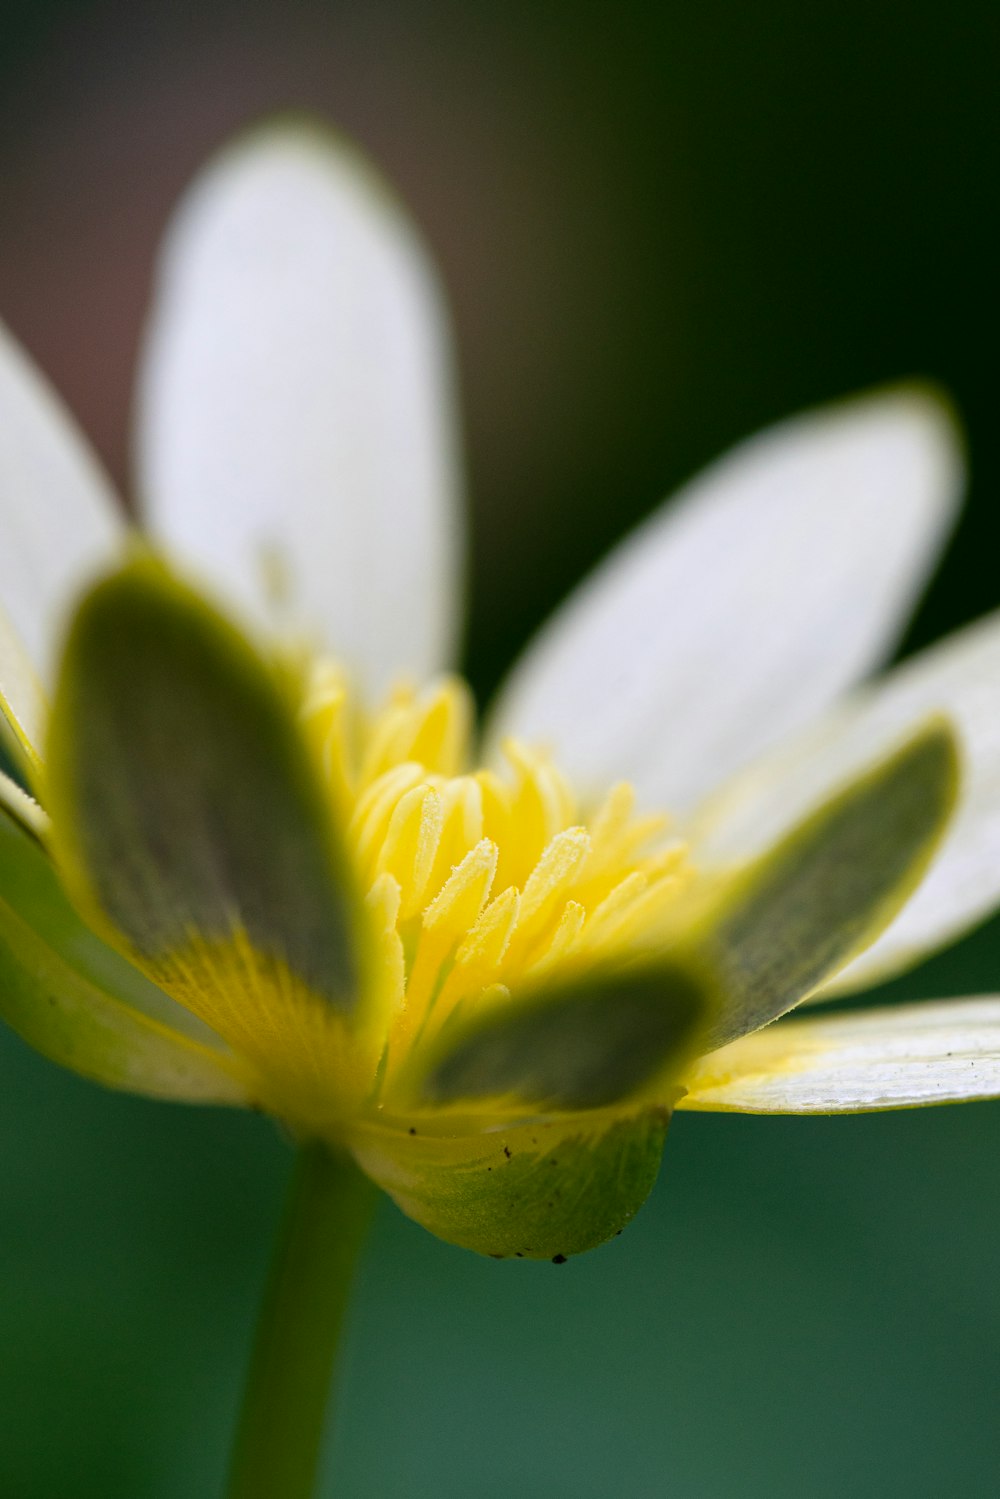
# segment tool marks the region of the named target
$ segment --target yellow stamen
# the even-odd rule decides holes
[[[366,890],[375,953],[367,1013],[380,1017],[382,1058],[375,1076],[383,1097],[414,1047],[427,1045],[459,1007],[501,1004],[519,985],[579,960],[611,957],[653,940],[693,874],[684,843],[668,836],[666,818],[636,814],[634,792],[626,783],[615,785],[597,808],[583,806],[546,754],[512,741],[504,747],[505,765],[470,771],[472,713],[468,689],[456,679],[443,680],[422,693],[401,686],[381,709],[366,719],[336,666],[318,666],[304,716]]]

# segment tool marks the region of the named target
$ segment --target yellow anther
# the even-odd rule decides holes
[[[590,830],[595,848],[614,843],[628,827],[632,817],[635,799],[634,789],[628,782],[619,782],[613,786],[590,823]]]
[[[686,862],[688,854],[687,845],[680,840],[675,840],[648,857],[643,866],[650,878],[676,873]]]
[[[441,797],[431,785],[421,784],[404,793],[397,802],[392,812],[378,858],[378,869],[393,875],[398,882],[402,895],[400,915],[404,920],[416,914],[424,902],[424,896],[439,847],[443,822]]]
[[[414,726],[415,731],[406,756],[445,776],[455,776],[462,770],[467,752],[473,716],[471,698],[464,684],[449,679],[431,696]]]
[[[456,953],[456,965],[462,965],[470,971],[474,969],[486,972],[496,968],[505,954],[519,915],[520,895],[515,887],[509,886],[484,909],[476,922],[463,939]]]
[[[478,770],[474,777],[479,787],[482,800],[484,835],[489,837],[502,849],[510,845],[512,832],[512,798],[510,786],[493,770]]]
[[[586,937],[588,944],[598,944],[603,939],[609,938],[637,899],[644,894],[650,884],[646,872],[633,870],[621,880],[593,910],[586,923]]]
[[[405,988],[405,953],[397,930],[401,904],[399,883],[389,874],[384,872],[374,883],[368,895],[366,903],[375,936],[372,980],[375,990],[370,1008],[383,1016],[391,1014]]]
[[[533,976],[537,977],[541,974],[552,969],[571,954],[575,947],[585,924],[587,912],[579,902],[571,900],[567,902],[548,944],[536,959],[533,969]]]
[[[508,887],[485,907],[477,920],[456,949],[450,969],[438,994],[422,1036],[424,1040],[430,1039],[450,1015],[457,1004],[470,996],[477,996],[490,986],[501,966],[517,922],[520,895],[514,887]]]
[[[458,774],[466,759],[472,721],[472,701],[466,686],[456,679],[448,679],[419,696],[408,688],[398,688],[374,724],[361,765],[360,780],[365,784],[381,775],[394,764],[404,760],[419,761],[427,772],[448,777]]]
[[[448,879],[452,870],[460,864],[468,851],[484,838],[482,799],[478,783],[471,777],[459,777],[443,783],[441,792],[442,806],[442,829],[431,877],[431,893]]]
[[[502,844],[501,882],[523,885],[540,857],[555,835],[573,821],[575,808],[569,789],[563,778],[544,756],[534,755],[516,740],[505,742],[504,752],[517,776],[509,804],[509,820],[516,833]]]
[[[422,780],[422,767],[412,762],[407,762],[387,772],[369,787],[358,802],[348,831],[355,844],[360,863],[366,874],[376,858],[387,833],[389,824],[398,800]]]
[[[557,902],[561,890],[567,887],[571,878],[579,869],[590,850],[590,838],[585,828],[573,827],[554,836],[525,884],[521,908],[521,925],[542,922]]]
[[[359,782],[362,787],[370,785],[401,761],[410,759],[407,750],[413,736],[411,728],[412,705],[408,695],[393,699],[378,717],[374,725],[359,768]]]
[[[337,668],[326,667],[315,672],[305,706],[304,717],[307,732],[337,804],[342,809],[348,808],[354,788],[351,763],[351,706],[345,677]]]
[[[448,929],[458,943],[477,920],[489,894],[497,866],[497,847],[491,840],[482,839],[455,868],[435,899],[426,909],[423,919],[425,930]]]

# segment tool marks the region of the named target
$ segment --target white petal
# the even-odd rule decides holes
[[[823,990],[826,994],[862,988],[909,967],[986,916],[1000,903],[1000,613],[995,613],[912,658],[827,716],[825,720],[762,761],[706,806],[691,830],[703,861],[743,860],[768,845],[809,808],[935,709],[945,714],[957,730],[961,756],[961,783],[957,812],[923,883],[883,935]]]
[[[805,1019],[785,1020],[705,1057],[684,1081],[688,1091],[678,1108],[769,1113],[843,1113],[1000,1097],[1000,997],[949,1000]]]
[[[166,244],[140,389],[139,478],[146,514],[152,530],[265,623],[305,631],[337,654],[376,691],[401,672],[423,677],[447,663],[455,626],[461,536],[450,364],[437,288],[409,222],[359,157],[321,130],[290,123],[254,133],[209,164],[182,204]]]
[[[633,533],[559,611],[512,673],[493,721],[494,732],[550,743],[576,778],[592,789],[627,775],[648,801],[682,813],[716,784],[808,720],[890,653],[952,521],[963,477],[956,431],[941,401],[921,387],[904,387],[804,414],[750,439],[689,484],[676,500]]]
[[[29,761],[35,758],[44,719],[45,687],[53,678],[55,650],[66,611],[83,580],[114,553],[123,533],[123,521],[112,487],[61,403],[8,331],[0,324],[0,698],[16,742]]]

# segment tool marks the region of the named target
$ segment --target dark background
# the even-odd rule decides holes
[[[971,508],[907,644],[910,648],[1000,602],[995,511],[1000,450],[995,413],[999,10],[984,0],[878,0],[477,5],[474,0],[149,4],[117,0],[0,0],[0,309],[73,406],[115,473],[126,475],[130,376],[157,239],[176,194],[206,154],[234,128],[277,106],[314,106],[361,140],[408,199],[444,270],[459,333],[475,531],[469,667],[483,693],[534,625],[606,545],[691,471],[746,432],[798,407],[891,377],[926,372],[952,389],[969,423],[973,468]],[[565,1267],[491,1263],[439,1244],[383,1204],[356,1304],[329,1482],[344,1499],[597,1499],[996,1495],[998,1473],[1000,1104],[839,1120],[679,1116],[653,1201],[621,1240]],[[48,1065],[7,1034],[0,1037],[0,1494],[5,1499],[215,1499],[255,1307],[289,1163],[288,1150],[263,1120],[154,1105],[105,1094]],[[921,996],[1000,989],[1000,929],[992,925],[894,990]]]

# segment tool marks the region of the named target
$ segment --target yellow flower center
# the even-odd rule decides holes
[[[637,815],[632,787],[620,782],[593,808],[583,807],[546,753],[509,741],[500,767],[471,769],[473,710],[465,683],[450,677],[421,692],[399,687],[379,711],[365,716],[340,669],[326,662],[316,667],[304,717],[347,833],[372,922],[376,956],[371,977],[379,1019],[380,1085],[383,1097],[413,1047],[428,1044],[459,1008],[503,1003],[515,988],[563,966],[605,957],[654,938],[672,903],[693,877],[686,846],[669,832],[666,817]]]

